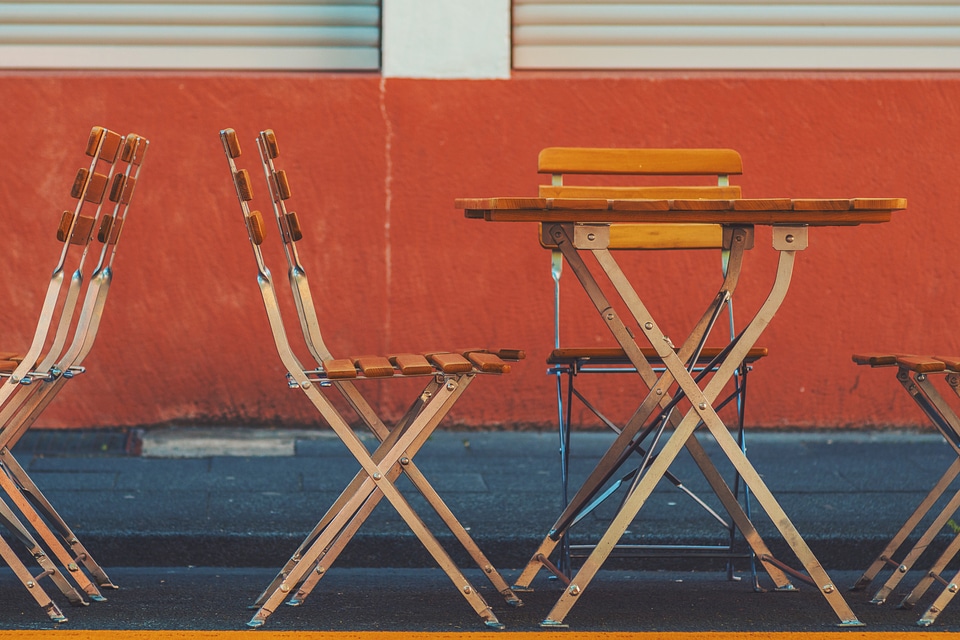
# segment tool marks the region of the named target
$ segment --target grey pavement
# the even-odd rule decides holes
[[[360,467],[330,430],[283,430],[227,428],[171,428],[140,431],[30,431],[12,452],[103,566],[280,567]],[[748,457],[825,568],[856,571],[869,563],[955,456],[935,432],[760,431],[748,433]],[[459,432],[440,429],[414,460],[497,567],[523,567],[557,517],[561,506],[557,434],[550,432]],[[662,482],[623,540],[635,544],[723,544],[726,534],[719,523],[671,484]],[[384,500],[338,560],[338,566],[411,568],[435,566],[395,511]],[[581,481],[614,437],[610,433],[592,432],[573,434],[571,472],[574,485]],[[621,559],[612,562],[617,568],[687,570],[720,566],[723,561],[698,558]],[[616,505],[616,497],[580,522],[572,532],[574,543],[596,540]],[[683,452],[671,470],[719,512],[720,508],[693,463]],[[777,556],[793,564],[793,557],[754,499],[752,507],[756,527]],[[400,489],[443,542],[453,540],[409,483],[401,480]],[[952,520],[932,546],[941,549],[952,535]],[[720,451],[709,438],[703,441],[713,455]],[[732,479],[728,464],[717,464]]]

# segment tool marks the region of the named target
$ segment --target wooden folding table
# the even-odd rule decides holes
[[[619,435],[550,530],[517,581],[516,589],[527,589],[541,568],[554,569],[549,557],[580,512],[647,436],[654,440],[627,496],[593,551],[571,579],[541,627],[564,626],[564,619],[609,555],[682,448],[686,447],[741,533],[778,589],[794,589],[788,575],[815,584],[844,626],[860,626],[859,621],[715,411],[714,402],[782,304],[792,276],[796,253],[807,248],[810,227],[854,225],[889,222],[892,212],[906,208],[903,198],[679,200],[493,197],[456,200],[466,217],[495,222],[541,223],[541,244],[557,247],[610,331],[632,362],[648,392]],[[677,346],[665,335],[609,249],[609,224],[622,222],[663,224],[680,223],[712,223],[722,225],[731,254],[723,282],[687,339]],[[755,226],[772,226],[772,246],[779,253],[774,282],[768,295],[742,331],[723,350],[711,377],[695,378],[687,364],[706,340],[711,320],[738,284],[745,249],[751,246]],[[799,560],[807,574],[793,569],[773,556],[694,434],[704,424]],[[641,341],[650,344],[666,367],[657,374],[641,352]],[[632,317],[623,319],[604,291],[612,286]],[[698,277],[687,272],[666,274],[644,273],[644,279],[670,277],[678,283]],[[583,257],[593,255],[599,268],[590,269]]]

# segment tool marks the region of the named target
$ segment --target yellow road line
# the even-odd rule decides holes
[[[946,638],[943,632],[918,631],[902,632],[836,631],[814,632],[599,632],[555,631],[507,632],[485,631],[461,632],[425,632],[405,631],[395,632],[373,631],[241,631],[139,630],[68,630],[63,628],[52,630],[0,631],[0,640],[238,640],[242,637],[248,640],[474,640],[481,634],[500,640],[562,640],[569,637],[578,640],[702,640],[706,634],[712,640],[904,640],[938,640]]]

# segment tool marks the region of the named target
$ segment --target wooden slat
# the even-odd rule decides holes
[[[480,371],[490,373],[508,373],[511,369],[510,365],[504,362],[497,354],[480,351],[469,351],[462,354],[475,365]]]
[[[897,358],[897,364],[901,367],[909,369],[918,373],[924,373],[944,371],[947,366],[941,361],[930,357],[918,356],[901,356]]]
[[[609,208],[610,199],[584,198],[548,198],[546,201],[546,208],[551,209],[555,208],[559,209],[576,210],[599,210]]]
[[[423,355],[432,362],[445,373],[465,373],[473,370],[473,365],[468,360],[458,353],[440,352],[432,352]]]
[[[898,354],[882,353],[883,354],[871,353],[866,354],[853,354],[852,358],[855,363],[859,365],[880,366],[886,366],[895,365],[897,360]]]
[[[694,199],[676,199],[671,201],[671,209],[677,209],[697,211],[726,211],[733,208],[732,201],[728,200]]]
[[[788,210],[792,209],[792,200],[788,198],[776,198],[758,199],[753,198],[749,199],[738,199],[733,202],[733,209],[740,211],[765,210],[765,211],[776,210]]]
[[[737,186],[660,186],[639,185],[629,186],[604,186],[568,185],[539,185],[539,196],[545,198],[579,198],[636,199],[640,198],[647,199],[702,198],[713,199],[735,199],[741,197],[741,188]]]
[[[960,357],[956,356],[949,356],[935,355],[934,357],[944,363],[947,369],[956,372],[960,372]]]
[[[897,209],[904,209],[908,206],[905,198],[855,198],[851,201],[853,210]]]
[[[427,360],[424,356],[416,354],[402,354],[390,357],[391,363],[404,375],[420,375],[429,374],[434,372],[434,368]]]
[[[328,378],[335,379],[357,378],[357,371],[353,362],[349,359],[333,359],[322,362],[322,366]]]
[[[355,358],[354,362],[357,368],[362,372],[365,377],[391,377],[394,373],[394,368],[388,358],[380,356],[363,356]]]
[[[714,249],[723,247],[723,231],[721,225],[678,224],[674,225],[614,224],[610,226],[609,249],[648,249],[652,250],[673,249]]]
[[[609,209],[616,211],[670,211],[670,199],[664,199],[650,200],[640,199],[638,200],[616,200],[609,204]]]
[[[701,175],[718,174],[729,175],[742,173],[742,162],[739,153],[730,149],[655,149],[552,147],[541,150],[538,158],[538,172],[543,173],[568,174],[647,175],[661,174],[666,175]]]
[[[797,211],[845,211],[852,208],[851,199],[793,199],[793,209]]]
[[[524,350],[504,348],[505,349],[498,349],[496,352],[499,357],[505,360],[519,361],[525,359],[526,355]]]

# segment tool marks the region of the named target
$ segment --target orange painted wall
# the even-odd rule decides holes
[[[466,426],[551,426],[554,421],[553,381],[545,375],[544,357],[552,345],[552,291],[548,254],[537,247],[535,227],[466,220],[452,205],[456,196],[531,195],[542,178],[535,173],[536,152],[548,145],[633,146],[725,146],[740,150],[746,173],[738,180],[747,196],[906,196],[910,207],[885,226],[812,230],[810,248],[800,255],[791,293],[761,342],[772,351],[751,376],[748,424],[759,426],[910,426],[923,421],[889,371],[860,370],[849,359],[854,350],[960,351],[958,270],[951,252],[960,234],[960,74],[584,73],[522,73],[507,81],[426,81],[351,74],[2,72],[0,76],[0,120],[8,131],[0,161],[4,277],[0,283],[1,350],[25,350],[59,246],[52,236],[92,124],[146,135],[152,143],[125,232],[99,340],[87,362],[89,373],[70,383],[39,423],[49,427],[100,427],[184,423],[292,425],[315,423],[314,412],[302,394],[286,389],[255,284],[256,273],[216,132],[225,126],[238,129],[252,170],[255,132],[268,126],[276,130],[306,234],[301,247],[331,349],[343,355],[477,345],[521,346],[530,356],[505,379],[484,378],[472,387],[451,418]],[[673,337],[682,337],[717,280],[713,256],[624,256],[626,268],[644,270],[642,291]],[[738,309],[755,308],[771,283],[774,258],[768,230],[760,229],[738,295]],[[603,345],[611,341],[572,283],[564,284],[569,333]],[[634,380],[623,376],[599,394],[614,416],[629,411]],[[410,398],[407,383],[364,385],[396,416]],[[711,279],[699,285],[680,284],[681,276],[703,271]]]

